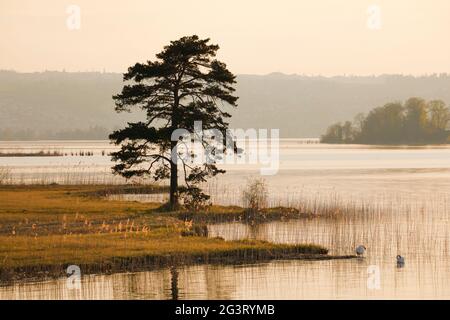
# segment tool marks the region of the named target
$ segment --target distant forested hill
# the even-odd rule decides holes
[[[99,132],[121,124],[125,121],[125,117],[117,115],[114,111],[111,97],[113,93],[121,90],[121,74],[85,73],[48,72],[40,73],[26,73],[28,74],[2,71],[0,75],[0,133],[10,132],[14,135],[18,132],[25,137],[27,132],[42,137],[50,136],[56,132],[67,134],[76,130],[80,135],[82,131]]]
[[[281,137],[317,137],[326,130],[327,126],[331,123],[348,119],[360,112],[367,112],[373,108],[391,101],[404,100],[413,96],[418,96],[428,99],[440,99],[450,104],[450,75],[438,75],[419,77],[398,76],[360,77],[312,77],[274,73],[262,76],[250,75],[238,75],[237,92],[239,98],[239,107],[233,112],[232,127],[247,128],[281,128]],[[121,126],[124,122],[137,120],[139,115],[129,114],[119,115],[115,113],[111,96],[122,89],[122,75],[112,73],[75,73],[63,72],[19,73],[8,71],[0,71],[0,139],[15,137],[54,138],[80,139],[106,137],[107,132],[115,127]]]

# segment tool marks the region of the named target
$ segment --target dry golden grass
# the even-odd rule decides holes
[[[317,246],[310,245],[298,246],[278,245],[260,241],[234,241],[228,242],[221,239],[207,239],[200,237],[182,237],[178,235],[164,234],[159,236],[155,234],[145,234],[139,233],[133,234],[119,233],[117,234],[92,234],[61,236],[47,236],[37,239],[30,237],[20,237],[4,236],[0,237],[0,264],[3,268],[30,267],[44,265],[87,264],[103,263],[113,259],[149,256],[155,258],[167,256],[193,256],[212,255],[223,256],[241,251],[267,252],[280,250],[280,255],[284,253],[325,254],[326,250]]]
[[[204,259],[205,257],[244,258],[248,253],[260,257],[280,257],[284,254],[326,254],[327,250],[321,247],[312,245],[280,245],[259,241],[238,241],[228,242],[221,239],[212,239],[198,236],[182,237],[183,231],[192,227],[192,222],[180,220],[176,214],[157,211],[159,204],[118,201],[108,201],[95,195],[104,194],[105,186],[86,186],[0,186],[0,270],[17,269],[26,270],[41,266],[44,270],[49,266],[60,266],[68,264],[99,265],[115,260],[146,257],[154,260],[175,257],[196,257]],[[212,207],[209,212],[230,213],[242,210],[238,208],[226,208]]]

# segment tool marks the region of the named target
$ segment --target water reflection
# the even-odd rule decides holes
[[[171,296],[172,300],[178,300],[179,295],[178,280],[179,274],[175,266],[173,266],[170,268],[171,280]]]
[[[329,248],[331,254],[351,254],[359,243],[367,247],[366,259],[319,261],[275,261],[268,263],[234,266],[200,265],[184,267],[179,266],[155,271],[106,275],[83,276],[81,290],[68,290],[65,279],[32,283],[20,283],[0,287],[0,299],[268,299],[413,298],[450,298],[450,150],[449,146],[428,148],[392,148],[353,146],[302,145],[293,140],[286,140],[281,143],[281,170],[276,176],[267,177],[272,205],[288,205],[297,206],[307,203],[312,207],[315,201],[334,204],[338,202],[346,206],[371,206],[365,215],[347,215],[338,219],[297,220],[250,225],[238,223],[228,223],[209,226],[209,234],[227,239],[255,238],[281,243],[319,243]],[[103,171],[110,175],[110,158],[95,156],[90,158],[0,159],[0,165],[10,166],[19,181],[49,181],[56,177],[62,181],[75,181],[79,178],[95,181],[91,172],[102,178]],[[215,203],[240,204],[241,191],[247,177],[259,173],[258,168],[238,166],[227,168],[227,174],[206,187]],[[380,273],[380,289],[370,289],[367,284],[369,266],[377,266]],[[162,195],[126,195],[124,199],[144,201],[164,200]],[[397,255],[405,256],[405,263],[399,267],[396,260]],[[84,171],[74,166],[79,162],[89,170]],[[95,148],[107,149],[106,143]]]
[[[182,299],[347,299],[399,298],[410,299],[450,298],[450,282],[447,277],[441,277],[448,272],[448,265],[435,265],[427,269],[430,273],[424,274],[422,268],[430,262],[411,263],[401,269],[396,268],[395,262],[380,265],[380,289],[370,289],[367,285],[369,260],[298,261],[277,261],[254,265],[230,266],[219,266],[205,265],[178,268],[177,298]],[[68,290],[65,284],[65,279],[41,283],[19,284],[7,287],[0,287],[0,299],[174,299],[174,280],[171,276],[171,270],[167,270],[113,275],[83,277],[81,290]]]

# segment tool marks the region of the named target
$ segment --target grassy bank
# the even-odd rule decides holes
[[[318,259],[331,258],[325,248],[315,245],[283,245],[257,241],[227,241],[217,238],[208,238],[195,235],[196,221],[187,221],[186,213],[158,212],[159,204],[118,201],[108,201],[101,197],[105,194],[118,193],[122,187],[124,192],[133,192],[132,187],[110,186],[54,186],[0,186],[0,273],[3,278],[18,278],[64,274],[66,265],[74,264],[82,267],[82,273],[128,271],[168,265],[177,263],[212,262],[231,262],[292,258]],[[222,215],[227,209],[223,207],[212,208],[208,212],[213,215],[215,208]],[[146,187],[151,191],[157,191],[157,187]],[[229,212],[238,212],[236,208],[228,208]]]

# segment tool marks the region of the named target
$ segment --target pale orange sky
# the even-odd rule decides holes
[[[129,65],[151,59],[170,41],[184,35],[197,34],[202,37],[209,37],[221,46],[219,58],[225,62],[234,73],[261,74],[276,72],[322,75],[354,74],[361,75],[389,73],[419,74],[450,72],[450,0],[307,0],[229,0],[225,1],[209,0],[130,0],[126,1],[84,0],[63,1],[59,0],[0,0],[0,68],[27,72],[49,70],[84,71],[105,71],[124,72]],[[81,12],[81,29],[70,31],[66,25],[66,7],[71,4],[79,5]],[[373,4],[378,5],[381,10],[381,29],[373,30],[367,27],[368,14],[366,9]]]

